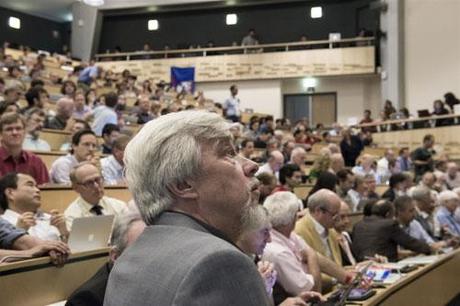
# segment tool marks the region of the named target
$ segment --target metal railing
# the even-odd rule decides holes
[[[207,48],[185,49],[154,51],[142,51],[115,53],[95,54],[96,61],[123,61],[149,59],[179,58],[184,57],[201,57],[219,55],[242,54],[253,54],[271,52],[282,52],[317,49],[370,46],[374,44],[375,37],[362,37],[357,38],[351,38],[336,40],[322,40],[299,42],[265,44],[250,46],[237,46],[219,47]]]

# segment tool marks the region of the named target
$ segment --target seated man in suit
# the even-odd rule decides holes
[[[417,220],[415,220],[416,211],[415,204],[412,198],[408,196],[401,196],[394,201],[394,205],[396,214],[396,218],[400,225],[403,230],[412,237],[429,245],[435,251],[436,251],[444,247],[448,246],[448,241],[443,241],[435,242],[435,240],[428,234]]]
[[[24,230],[16,228],[7,221],[0,218],[0,260],[6,260],[6,256],[12,260],[16,260],[19,258],[27,258],[43,256],[51,256],[52,262],[58,265],[64,264],[70,251],[67,245],[59,241],[44,241],[26,234]]]
[[[436,207],[436,199],[434,195],[431,190],[426,187],[422,186],[418,186],[412,190],[411,196],[415,203],[416,207],[416,213],[415,220],[417,220],[429,236],[434,239],[440,238],[440,231],[435,229],[434,215],[433,213]]]
[[[167,114],[149,122],[142,129],[130,142],[126,148],[124,157],[127,182],[147,227],[136,242],[117,260],[110,274],[104,302],[104,306],[127,305],[201,305],[227,305],[264,306],[270,303],[262,280],[253,261],[234,245],[241,233],[250,208],[258,204],[253,195],[258,188],[258,182],[253,177],[257,169],[257,164],[238,155],[235,150],[229,124],[219,115],[202,111],[187,111]]]
[[[389,180],[389,189],[388,189],[382,194],[382,198],[390,201],[394,201],[397,197],[402,196],[407,194],[407,190],[410,184],[411,179],[407,174],[403,173],[396,173],[391,176]]]
[[[339,243],[342,260],[343,265],[347,266],[350,265],[354,265],[357,263],[351,250],[351,245],[352,241],[350,235],[347,231],[349,228],[351,222],[349,217],[350,211],[349,205],[342,200],[340,206],[339,217],[335,221],[334,228],[338,235],[338,243]]]
[[[397,247],[401,246],[416,253],[430,254],[432,250],[429,245],[410,236],[400,227],[397,221],[393,219],[394,213],[394,208],[391,202],[385,200],[381,200],[371,206],[371,216],[366,216],[354,226],[352,233],[353,240],[352,245],[352,250],[357,260],[360,261],[364,260],[368,257],[373,257],[377,254],[387,257],[389,261],[398,261],[398,256]]]
[[[341,201],[339,197],[332,191],[324,189],[320,189],[308,198],[308,208],[309,212],[296,223],[295,228],[295,232],[312,248],[317,252],[330,259],[341,266],[342,262],[338,240],[338,233],[333,229],[335,221],[339,217]]]
[[[125,215],[120,216],[115,219],[113,230],[110,243],[111,248],[109,261],[98,270],[97,273],[75,291],[68,299],[66,305],[73,306],[82,305],[102,306],[103,304],[109,274],[115,261],[123,252],[127,248],[136,240],[143,231],[145,227],[145,224],[138,213],[131,212]]]
[[[0,217],[9,222],[13,225],[26,231],[32,236],[45,240],[67,241],[69,233],[66,226],[64,215],[53,209],[50,214],[40,211],[41,202],[40,201],[40,191],[37,186],[36,181],[30,175],[14,173],[9,173],[0,180],[0,205],[5,213]]]
[[[117,199],[105,196],[104,195],[104,181],[100,171],[95,165],[90,162],[83,162],[74,167],[70,174],[70,179],[72,183],[72,187],[80,196],[68,206],[64,213],[68,228],[71,229],[73,220],[77,218],[94,216],[99,215],[113,215],[118,216],[127,213],[127,204]]]

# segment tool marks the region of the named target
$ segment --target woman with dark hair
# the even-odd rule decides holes
[[[69,80],[64,82],[63,83],[61,87],[61,94],[64,94],[62,95],[67,96],[73,99],[74,97],[75,91],[76,93],[77,88],[76,84],[72,81]]]
[[[445,102],[450,108],[453,112],[454,110],[454,105],[459,104],[460,104],[460,100],[456,98],[456,97],[453,93],[449,92],[445,94],[444,93]]]
[[[433,112],[430,114],[434,116],[439,116],[446,115],[450,114],[449,110],[444,105],[443,101],[439,100],[435,100],[433,103]],[[451,118],[446,118],[444,119],[436,119],[435,125],[436,127],[443,126],[452,125],[453,123],[453,119]]]
[[[324,171],[319,174],[319,175],[314,186],[310,191],[305,200],[308,204],[308,198],[312,195],[317,191],[321,189],[327,189],[336,192],[336,186],[338,182],[338,179],[336,175],[328,171]]]

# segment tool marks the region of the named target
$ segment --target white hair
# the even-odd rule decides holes
[[[187,180],[197,178],[201,173],[201,145],[208,145],[214,146],[223,142],[230,142],[232,138],[229,128],[229,124],[222,119],[219,115],[202,111],[184,111],[165,115],[147,123],[129,143],[125,149],[124,162],[126,169],[126,177],[128,186],[144,220],[148,224],[152,224],[155,217],[172,205],[173,201],[173,194],[169,191],[169,186],[183,183]]]
[[[114,248],[119,256],[126,248],[128,244],[128,239],[127,235],[129,230],[134,222],[138,221],[142,221],[141,216],[136,212],[128,212],[127,214],[123,214],[116,217],[114,224],[110,241],[110,245]]]
[[[450,200],[459,199],[459,195],[455,192],[450,190],[445,190],[440,193],[438,197],[439,203],[442,205],[446,202]]]
[[[314,193],[308,198],[308,202],[307,205],[310,212],[313,212],[318,209],[329,209],[331,200],[335,198],[339,199],[337,195],[333,192],[327,189],[320,189]]]
[[[246,210],[246,212],[243,216],[242,221],[243,219],[243,232],[247,232],[264,228],[270,228],[271,226],[269,214],[266,208],[258,204],[254,206],[249,206]]]
[[[306,154],[306,152],[304,148],[300,147],[297,147],[293,149],[291,153],[291,161],[292,163],[293,159],[299,155]]]
[[[274,228],[290,224],[296,218],[296,214],[302,206],[301,202],[296,195],[291,192],[276,192],[266,198],[263,205],[268,211],[270,218],[271,223]]]

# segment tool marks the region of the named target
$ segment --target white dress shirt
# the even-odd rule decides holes
[[[75,201],[71,203],[64,213],[66,220],[67,228],[70,230],[74,219],[78,218],[85,217],[95,216],[96,214],[89,210],[94,206],[87,202],[80,196],[75,200]],[[97,203],[102,207],[102,211],[103,215],[115,215],[115,217],[125,214],[128,210],[127,204],[119,200],[105,196]]]
[[[39,138],[37,139],[33,139],[33,138],[30,134],[26,134],[25,138],[23,142],[23,150],[40,151],[47,151],[47,152],[51,151],[51,150],[50,146],[46,141]]]
[[[311,220],[312,220],[315,227],[315,229],[319,235],[322,243],[326,252],[326,257],[332,259],[332,254],[329,243],[328,238],[328,231],[318,222],[312,217],[311,216]]]
[[[308,291],[312,289],[314,285],[314,279],[312,275],[308,273],[308,265],[302,261],[301,252],[310,248],[301,237],[292,231],[289,239],[277,231],[273,229],[271,231],[271,241],[267,244],[263,254],[262,259],[271,262],[274,266],[277,273],[277,280],[285,291],[295,296],[304,291]]]
[[[73,154],[69,154],[60,157],[56,160],[53,163],[50,170],[50,174],[51,182],[59,184],[70,184],[70,179],[69,175],[72,169],[79,163]]]
[[[111,155],[107,157],[100,160],[102,174],[106,183],[110,185],[114,185],[123,181],[124,177],[123,176],[123,166],[117,161],[113,155]]]
[[[31,236],[44,240],[54,240],[59,241],[61,235],[58,229],[54,226],[50,225],[51,215],[41,212],[36,214],[35,222],[36,220],[36,225],[30,227],[27,231]],[[16,226],[20,214],[12,210],[7,209],[1,217],[8,222],[14,226]]]

